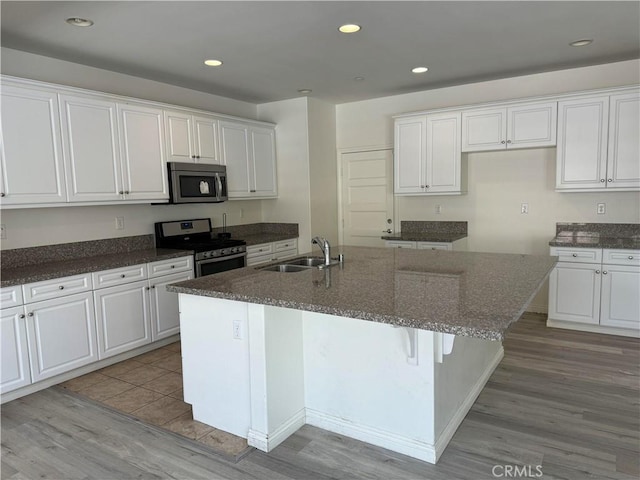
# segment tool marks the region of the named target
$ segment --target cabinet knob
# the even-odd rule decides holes
[[[610,182],[614,181],[610,178],[606,181]]]
[[[250,193],[254,193],[257,191],[255,190],[250,190]]]
[[[197,157],[195,155],[191,155],[191,158],[194,159]]]
[[[600,270],[595,270],[595,272],[596,274],[600,274]]]
[[[601,272],[604,274],[602,275],[606,275],[609,273],[606,271]]]
[[[5,197],[5,193],[3,191],[1,194],[0,192],[0,197]]]
[[[175,267],[175,265],[171,265],[171,268],[174,269]]]
[[[386,229],[388,230],[384,230],[381,232],[391,234],[392,232],[392,230],[390,229]]]
[[[151,288],[154,289],[157,287],[154,285],[152,285]]]
[[[59,290],[63,290],[64,288],[65,287],[61,285],[60,287],[59,285]]]
[[[150,287],[148,286],[144,288],[147,290],[150,290]]]
[[[200,159],[200,156],[198,155],[195,157],[198,159]]]
[[[510,144],[512,143],[511,140],[507,140],[507,143]]]
[[[632,256],[628,256],[628,259],[632,260],[635,258]]]
[[[20,319],[24,319],[25,318],[25,314],[20,314],[19,317]]]
[[[122,195],[124,194],[124,191],[121,190],[120,192],[119,190],[119,194]]]
[[[128,191],[123,192],[128,195],[130,192]]]
[[[600,182],[604,183],[605,181],[605,179],[600,179]]]
[[[34,316],[33,312],[29,312],[27,315],[28,317],[32,317]]]
[[[420,188],[425,188],[425,186],[423,185],[421,185]]]
[[[502,142],[501,140],[501,144],[505,144],[505,143],[504,139]]]
[[[125,274],[121,274],[121,278],[125,278],[127,276]]]
[[[431,186],[427,185],[424,187],[428,189],[428,188]]]
[[[573,257],[577,257],[577,254],[575,253],[572,254]]]

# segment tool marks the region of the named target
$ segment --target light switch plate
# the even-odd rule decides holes
[[[0,227],[0,239],[5,239],[7,238],[6,233],[6,229],[4,224],[1,224]]]
[[[606,204],[604,203],[598,203],[597,206],[597,214],[605,214],[606,212]]]

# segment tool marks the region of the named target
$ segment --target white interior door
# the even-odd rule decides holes
[[[387,229],[393,232],[393,162],[392,149],[361,152],[345,153],[341,154],[343,234],[342,241],[343,245],[373,246],[384,247],[384,242],[381,238]]]

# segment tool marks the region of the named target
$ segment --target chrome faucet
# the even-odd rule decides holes
[[[326,239],[322,237],[317,236],[312,238],[312,244],[317,244],[323,252],[325,264],[327,266],[331,264],[330,249],[330,244]]]

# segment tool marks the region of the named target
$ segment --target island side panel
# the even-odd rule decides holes
[[[443,452],[455,432],[473,404],[491,375],[503,357],[504,351],[501,342],[485,340],[462,336],[455,336],[452,353],[442,356],[442,363],[435,362],[435,433],[437,457]]]
[[[434,436],[434,333],[417,329],[417,364],[409,360],[410,344],[406,329],[378,323],[308,312],[304,312],[304,351],[306,423],[434,463],[435,459]]]
[[[301,311],[277,307],[248,304],[251,383],[251,428],[248,435],[248,444],[266,452],[274,448],[305,423],[303,348],[303,328]]]
[[[194,419],[227,432],[246,438],[250,427],[251,418],[250,409],[250,383],[249,350],[247,318],[247,304],[225,300],[184,294],[179,294],[183,374],[184,401],[192,405]],[[239,338],[234,338],[234,321],[239,323]]]

